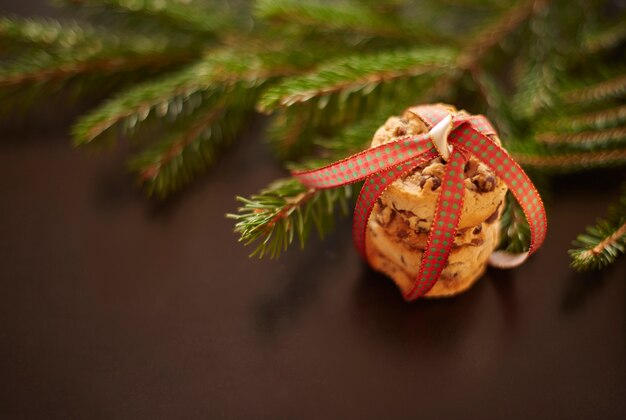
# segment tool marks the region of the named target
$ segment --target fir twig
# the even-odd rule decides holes
[[[620,43],[626,40],[626,20],[623,19],[615,24],[598,32],[586,35],[583,41],[583,47],[586,52],[591,53],[596,53],[600,51],[609,49],[616,46]]]
[[[395,15],[378,13],[372,8],[352,2],[341,2],[325,4],[321,2],[294,0],[261,0],[256,2],[256,14],[261,18],[270,22],[284,24],[303,26],[334,31],[342,31],[365,36],[374,36],[383,38],[417,40],[421,42],[436,42],[445,39],[443,35],[438,33],[435,25],[428,27],[422,24],[406,24]]]
[[[564,93],[563,98],[566,103],[575,104],[582,104],[604,100],[610,98],[620,98],[626,95],[626,75],[623,74],[594,84],[576,88]]]
[[[213,33],[233,27],[234,21],[231,15],[218,3],[193,0],[182,1],[160,0],[56,0],[61,3],[78,8],[82,11],[92,15],[101,16],[106,13],[113,11],[118,13],[118,23],[121,14],[138,19],[144,19],[153,24],[158,22],[162,25],[171,26],[177,30],[195,34],[202,33]],[[133,20],[131,24],[136,24],[137,20]]]
[[[468,43],[466,48],[459,57],[459,67],[469,69],[476,65],[488,51],[500,42],[513,31],[522,23],[526,21],[529,17],[545,8],[550,0],[528,0],[521,2],[516,6],[500,15],[495,21],[479,31],[477,35]]]
[[[309,150],[312,139],[317,132],[327,132],[353,122],[363,115],[380,108],[378,98],[385,97],[403,104],[408,92],[413,96],[426,88],[428,83],[444,72],[454,63],[455,50],[435,48],[421,48],[408,51],[398,51],[368,55],[359,55],[333,61],[304,76],[288,78],[265,91],[256,107],[263,112],[269,113],[281,110],[269,133],[271,141],[281,157],[294,158]]]
[[[117,96],[79,121],[74,128],[75,144],[80,145],[91,143],[107,131],[120,125],[128,132],[151,115],[158,117],[168,116],[173,121],[180,115],[190,114],[200,105],[218,101],[225,95],[247,95],[245,89],[254,90],[271,78],[277,76],[264,67],[260,60],[253,56],[248,56],[246,60],[242,60],[242,54],[224,53],[226,54],[215,53],[201,60],[194,65],[159,80],[146,82]],[[235,88],[239,83],[239,89]]]
[[[578,171],[626,164],[626,149],[620,149],[599,151],[595,150],[580,152],[569,152],[551,155],[544,152],[527,152],[517,151],[511,153],[515,160],[522,165],[545,171],[560,172]]]
[[[601,129],[614,127],[626,122],[626,105],[622,105],[606,109],[574,115],[563,115],[559,117],[545,120],[539,124],[542,129],[546,130],[554,130],[564,132],[571,132],[575,133],[588,129]]]
[[[292,244],[296,237],[303,248],[313,225],[321,238],[332,229],[334,222],[334,216],[338,205],[345,215],[349,210],[349,201],[352,195],[352,186],[347,186],[330,190],[319,190],[307,188],[293,177],[273,182],[270,186],[248,199],[241,197],[236,198],[244,205],[238,209],[238,214],[228,214],[227,217],[236,220],[235,231],[240,234],[240,241],[247,245],[256,243],[256,247],[251,256],[276,258]]]
[[[552,132],[546,133],[539,133],[536,138],[539,142],[552,145],[563,144],[582,146],[588,147],[592,146],[596,147],[602,145],[608,145],[618,143],[622,143],[626,141],[626,127],[617,127],[617,128],[571,133],[556,133]]]
[[[626,253],[626,187],[624,187],[619,201],[615,206],[610,209],[608,218],[599,220],[594,226],[587,226],[586,233],[578,235],[573,244],[576,248],[568,251],[572,258],[572,266],[577,270],[600,269],[612,263],[621,254]]]
[[[6,52],[6,50],[16,50],[26,48],[42,48],[47,50],[56,49],[63,51],[70,51],[80,44],[86,44],[93,43],[96,38],[96,34],[92,27],[71,21],[62,22],[51,19],[31,18],[22,18],[14,16],[12,17],[0,17],[0,52]]]
[[[420,48],[407,51],[397,51],[368,55],[357,55],[325,64],[310,74],[302,77],[289,79],[269,89],[260,100],[258,108],[261,112],[269,113],[278,109],[308,102],[312,102],[322,108],[326,107],[332,95],[344,93],[343,99],[347,99],[350,94],[358,93],[364,95],[371,93],[379,84],[405,78],[415,77],[439,69],[448,69],[454,62],[455,54],[453,50],[440,48]]]
[[[153,54],[119,57],[90,58],[68,62],[50,57],[43,57],[31,63],[19,63],[16,67],[8,66],[0,71],[0,88],[14,87],[29,84],[48,82],[57,82],[69,79],[78,75],[92,72],[97,73],[114,73],[124,71],[136,71],[145,67],[159,68],[189,60],[189,55],[185,53],[164,55],[160,53]]]
[[[131,160],[129,164],[130,169],[137,173],[139,181],[148,195],[156,195],[161,198],[165,197],[187,185],[199,174],[207,170],[214,162],[219,151],[233,141],[241,129],[241,125],[248,113],[246,109],[214,107],[204,112],[199,112],[196,118],[191,121],[189,126],[173,132],[158,143],[144,151],[138,156]]]

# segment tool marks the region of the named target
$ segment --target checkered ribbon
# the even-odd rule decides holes
[[[546,235],[547,223],[544,207],[536,189],[526,174],[507,152],[487,136],[496,132],[483,115],[472,116],[459,113],[452,116],[452,130],[447,138],[452,150],[446,164],[434,217],[431,227],[426,248],[423,253],[419,273],[411,289],[404,297],[408,300],[413,300],[427,293],[439,278],[452,248],[463,205],[464,193],[464,166],[471,155],[493,170],[498,177],[503,180],[519,203],[530,225],[530,245],[527,252],[520,254],[510,254],[503,251],[496,251],[490,256],[489,264],[502,268],[516,267],[540,247]],[[430,133],[403,137],[356,154],[340,161],[318,169],[293,173],[304,185],[318,189],[332,188],[364,180],[356,205],[353,222],[353,238],[355,246],[363,258],[367,260],[365,246],[367,223],[377,199],[388,186],[397,179],[409,173],[417,166],[439,156]],[[449,115],[449,111],[441,106],[425,105],[408,109],[416,115],[430,128]]]

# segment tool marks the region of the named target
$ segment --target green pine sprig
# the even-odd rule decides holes
[[[378,87],[388,84],[398,89],[398,83],[392,83],[414,78],[430,73],[450,69],[456,58],[455,50],[443,48],[419,48],[411,50],[402,50],[366,55],[356,55],[326,63],[307,75],[291,78],[267,90],[259,101],[258,109],[267,114],[282,108],[305,105],[324,109],[336,101],[338,110],[342,107],[348,108],[359,99],[363,100]]]
[[[346,215],[351,207],[349,203],[352,196],[352,186],[348,185],[340,188],[328,190],[319,190],[306,187],[294,178],[287,178],[274,182],[259,193],[249,198],[240,197],[236,198],[242,205],[236,214],[228,214],[227,217],[236,220],[235,231],[240,234],[240,241],[247,245],[256,244],[251,256],[276,258],[296,240],[303,247],[314,227],[321,239],[334,227],[334,218],[338,208]]]
[[[607,218],[598,220],[595,225],[588,226],[585,233],[578,235],[573,244],[576,248],[569,250],[569,253],[572,259],[571,266],[578,270],[600,269],[612,263],[622,254],[626,253],[626,185],[618,202],[610,210]]]
[[[191,114],[200,106],[206,107],[210,104],[224,107],[229,103],[238,101],[249,96],[250,92],[258,91],[260,86],[274,76],[270,71],[264,68],[260,60],[255,56],[249,56],[244,60],[240,60],[245,53],[214,52],[190,66],[156,80],[149,81],[123,92],[78,121],[73,131],[76,146],[92,144],[103,136],[108,131],[121,128],[124,134],[131,133],[146,120],[165,118],[170,121],[174,121],[180,117]],[[254,102],[247,101],[249,108]]]
[[[143,30],[155,32],[155,26],[159,26],[157,31],[166,31],[172,34],[198,37],[215,35],[224,31],[228,31],[237,26],[234,10],[229,10],[230,2],[225,5],[224,2],[204,0],[170,1],[164,0],[56,0],[59,4],[77,12],[83,16],[98,21],[104,21],[119,28],[130,28],[139,26]],[[236,10],[241,13],[242,9]]]
[[[179,129],[174,129],[158,142],[152,145],[130,160],[128,166],[137,176],[138,181],[149,196],[155,195],[162,199],[188,185],[199,175],[207,171],[210,166],[215,162],[220,152],[234,141],[240,132],[245,120],[249,115],[249,109],[242,107],[216,107],[194,113],[195,118],[183,119],[182,124],[178,124]]]

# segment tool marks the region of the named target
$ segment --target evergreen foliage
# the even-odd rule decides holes
[[[573,244],[576,248],[569,251],[572,258],[572,266],[577,269],[581,270],[602,268],[614,262],[619,255],[626,253],[626,185],[625,185],[618,203],[609,209],[608,218],[598,220],[596,224],[592,226],[588,226],[585,233],[578,235]]]
[[[444,101],[490,117],[511,154],[525,167],[541,175],[626,165],[626,66],[624,50],[626,27],[624,4],[613,0],[230,0],[56,0],[76,17],[70,21],[0,17],[0,106],[9,110],[27,106],[54,92],[106,92],[111,98],[78,120],[72,131],[76,147],[99,147],[121,137],[146,139],[145,149],[128,162],[147,194],[164,197],[179,190],[208,169],[224,148],[236,139],[244,122],[255,110],[271,116],[267,136],[278,157],[290,168],[307,168],[334,161],[364,148],[379,125],[411,104]],[[351,187],[328,191],[308,190],[291,178],[277,181],[250,198],[238,198],[243,206],[232,217],[244,243],[257,245],[253,254],[277,257],[296,237],[302,246],[314,226],[321,236],[329,230],[337,208],[350,209]],[[621,219],[614,214],[625,211],[619,205],[610,216],[577,240],[581,249],[572,252],[575,267],[602,267],[623,250]],[[527,246],[527,227],[515,204],[509,199],[503,230],[503,248],[518,251]]]

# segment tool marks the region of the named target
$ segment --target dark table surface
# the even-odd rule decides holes
[[[511,271],[490,270],[468,293],[453,299],[405,303],[390,281],[367,268],[352,248],[348,218],[325,241],[313,240],[304,251],[293,249],[277,261],[249,259],[223,214],[235,210],[234,194],[249,195],[284,173],[272,159],[259,134],[264,122],[252,120],[246,133],[209,174],[188,191],[164,203],[145,200],[123,168],[131,147],[124,144],[114,151],[93,156],[71,149],[63,124],[42,119],[27,130],[5,129],[0,145],[0,419],[41,418],[88,419],[187,418],[269,419],[288,418],[436,418],[527,419],[626,418],[626,258],[603,272],[582,275],[571,270],[566,252],[575,234],[604,212],[606,205],[616,197],[619,172],[562,179],[556,183],[548,205],[550,227],[545,247],[523,266]]]

